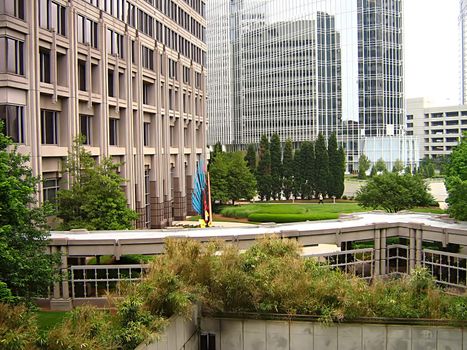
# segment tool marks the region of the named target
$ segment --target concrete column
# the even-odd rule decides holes
[[[53,299],[59,299],[61,295],[60,287],[60,283],[58,282],[54,282],[53,287]],[[52,254],[56,254],[58,251],[57,247],[53,246],[55,247],[52,247]]]
[[[381,230],[379,229],[375,229],[374,232],[374,277],[379,276],[381,273],[380,265],[381,263]]]
[[[386,267],[387,251],[386,247],[387,241],[386,243],[387,237],[387,229],[381,229],[380,232],[381,232],[380,243],[381,248],[380,255],[380,271],[381,275],[386,275]]]
[[[60,269],[61,283],[55,283],[53,288],[54,290],[53,297],[50,302],[50,306],[51,310],[63,311],[67,311],[72,309],[72,301],[69,294],[68,279],[68,265],[67,260],[68,256],[66,247],[64,246],[58,248],[54,248],[54,252],[60,252],[61,256],[61,264]],[[60,289],[60,284],[62,285]]]
[[[415,259],[416,261],[415,252],[415,248],[416,244],[415,239],[416,229],[409,229],[409,269],[408,273],[410,273],[415,267]]]
[[[415,266],[419,268],[422,264],[422,250],[423,234],[423,230],[421,229],[416,229],[414,230],[415,238]]]

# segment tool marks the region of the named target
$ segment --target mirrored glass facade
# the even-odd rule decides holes
[[[460,0],[460,14],[459,19],[460,41],[460,55],[461,53],[460,62],[460,75],[461,79],[460,86],[460,104],[467,104],[467,0]]]
[[[320,131],[326,136],[335,131],[347,151],[348,164],[358,162],[358,156],[362,150],[361,137],[396,136],[402,133],[404,91],[403,86],[402,29],[402,0],[212,0],[207,3],[208,81],[208,113],[209,121],[208,144],[219,142],[236,149],[251,143],[258,143],[262,134],[278,133],[282,141],[291,138],[295,143],[316,138]]]

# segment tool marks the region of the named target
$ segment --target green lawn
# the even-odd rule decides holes
[[[306,221],[338,219],[339,214],[360,212],[367,211],[354,202],[347,203],[335,203],[337,204],[327,203],[321,205],[314,203],[307,204],[303,203],[298,204],[286,203],[268,203],[250,204],[226,207],[221,210],[221,214],[225,217],[234,218],[246,218],[250,221],[255,222],[276,222],[280,223]],[[412,210],[418,212],[437,213],[444,213],[444,211],[438,208],[416,208]]]
[[[52,328],[57,324],[61,322],[64,317],[68,314],[68,312],[50,311],[38,311],[36,315],[37,315],[38,326],[40,331],[45,332],[46,332]]]

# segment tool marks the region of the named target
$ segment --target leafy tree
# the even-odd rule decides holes
[[[328,143],[329,176],[327,190],[329,196],[334,196],[339,199],[342,195],[344,190],[344,183],[345,161],[345,154],[343,159],[342,156],[343,148],[338,148],[336,135],[334,131],[329,138]]]
[[[370,177],[373,177],[377,175],[376,167],[374,166],[372,166],[370,173]]]
[[[359,163],[358,164],[359,168],[358,173],[358,178],[361,179],[366,179],[367,177],[366,172],[370,169],[371,163],[367,156],[364,154],[362,154],[359,159]]]
[[[272,179],[271,174],[271,157],[270,150],[269,141],[266,135],[262,135],[259,147],[259,158],[257,172],[256,176],[257,180],[258,192],[261,200],[269,200],[271,196],[271,183]]]
[[[255,174],[256,172],[256,152],[255,148],[253,144],[250,144],[247,149],[247,153],[246,154],[245,159],[250,170],[252,174]]]
[[[278,134],[274,133],[271,138],[270,146],[271,160],[271,195],[274,200],[281,198],[282,184],[282,167],[280,138],[279,138]]]
[[[242,199],[250,200],[256,195],[256,180],[247,165],[241,152],[235,152],[231,153],[222,153],[217,155],[210,169],[212,199],[224,202],[231,200],[233,205],[235,201]]]
[[[95,162],[90,153],[86,152],[81,143],[81,138],[76,138],[73,143],[72,149],[64,164],[64,168],[70,180],[70,189],[59,190],[57,194],[58,208],[58,217],[62,219],[62,229],[85,228],[89,230],[116,230],[133,228],[133,222],[139,217],[135,211],[128,208],[125,195],[121,188],[124,181],[115,171],[120,164],[114,164],[111,158],[103,158],[99,165]]]
[[[403,210],[410,209],[417,206],[428,206],[432,203],[434,199],[428,192],[427,186],[421,177],[407,174],[401,175],[394,173],[385,173],[375,176],[368,180],[367,184],[357,191],[356,199],[361,207],[376,209],[381,208],[388,212],[393,213]]]
[[[321,193],[324,197],[328,190],[329,168],[329,164],[328,153],[326,147],[326,142],[324,137],[322,133],[319,133],[315,146],[315,190],[317,194]]]
[[[446,172],[445,183],[448,193],[447,203],[450,205],[448,210],[451,216],[459,220],[467,221],[467,135],[465,132],[458,146],[454,148],[449,161],[446,167]]]
[[[315,182],[314,176],[315,172],[314,166],[315,162],[314,151],[314,144],[308,141],[304,141],[301,145],[299,155],[301,159],[300,162],[300,168],[298,169],[300,173],[301,187],[301,198],[303,199],[307,198],[308,199],[312,198]]]
[[[394,163],[392,170],[392,172],[397,173],[404,171],[404,163],[399,159],[397,159]]]
[[[293,190],[293,177],[294,171],[293,150],[292,141],[289,139],[287,139],[284,148],[282,167],[283,171],[283,193],[287,201],[291,197]]]
[[[374,166],[375,170],[377,174],[380,173],[386,173],[388,171],[387,168],[385,161],[381,158],[379,159],[378,159]]]
[[[16,147],[12,145],[12,141],[2,133],[3,127],[0,120],[0,281],[3,299],[11,299],[9,288],[13,295],[28,299],[33,297],[46,295],[50,285],[58,274],[54,267],[59,261],[59,256],[46,254],[48,245],[49,233],[46,218],[51,212],[48,207],[37,207],[35,196],[39,179],[33,176],[31,168],[27,164],[29,157],[18,153]]]

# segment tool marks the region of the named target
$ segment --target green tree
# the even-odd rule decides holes
[[[247,165],[247,163],[244,158],[242,152],[234,152],[232,153],[222,153],[217,155],[211,167],[210,174],[212,199],[224,202],[231,200],[233,205],[235,201],[242,199],[250,200],[256,195],[256,180]]]
[[[329,167],[329,162],[325,139],[322,133],[319,133],[317,140],[315,144],[315,162],[314,166],[315,170],[315,188],[316,194],[321,193],[324,197],[328,191]]]
[[[255,174],[256,172],[256,152],[255,148],[253,144],[250,144],[247,149],[245,159],[250,170],[252,174]]]
[[[455,147],[445,168],[446,175],[445,179],[445,183],[448,193],[447,203],[449,204],[448,210],[450,215],[458,220],[467,221],[467,135],[465,132],[459,144],[457,147]]]
[[[367,156],[364,154],[362,154],[359,159],[359,163],[358,164],[359,168],[358,173],[358,178],[361,179],[366,179],[367,177],[366,172],[370,169],[371,163]]]
[[[338,163],[340,168],[337,172],[337,185],[336,196],[337,198],[341,198],[344,192],[345,188],[345,176],[346,158],[346,154],[344,148],[341,146],[338,151]]]
[[[377,160],[377,161],[374,165],[375,170],[377,174],[382,173],[386,173],[388,171],[387,168],[385,161],[381,158]]]
[[[271,160],[271,195],[274,200],[281,198],[282,186],[282,161],[280,139],[278,134],[274,133],[271,138],[270,146]]]
[[[210,152],[210,157],[208,165],[208,169],[210,170],[210,165],[215,159],[218,154],[223,153],[223,151],[221,143],[219,141],[213,146],[213,150],[214,151]]]
[[[58,210],[58,217],[62,219],[62,229],[66,230],[78,228],[84,228],[90,230],[117,230],[134,228],[133,222],[139,217],[135,211],[128,208],[125,195],[121,188],[125,180],[117,174],[116,169],[122,164],[114,164],[111,158],[103,158],[99,164],[95,162],[91,155],[82,147],[81,138],[76,138],[73,143],[72,149],[64,163],[65,172],[70,180],[70,189],[59,190],[57,194]]]
[[[394,163],[392,170],[392,172],[397,173],[404,171],[404,163],[399,159],[397,159]]]
[[[336,133],[334,131],[329,138],[328,143],[328,150],[329,172],[329,176],[327,186],[327,191],[330,196],[334,196],[339,199],[342,195],[344,190],[344,183],[345,161],[345,152],[344,154],[344,158],[342,158],[343,150],[342,148],[338,149]]]
[[[282,165],[283,173],[283,193],[286,199],[289,200],[292,194],[293,190],[293,179],[294,171],[293,150],[292,141],[288,138],[285,143],[283,157]]]
[[[427,186],[421,177],[416,175],[415,176],[407,174],[401,175],[394,173],[382,173],[384,174],[374,176],[368,180],[367,184],[357,191],[356,199],[361,207],[376,209],[381,208],[388,212],[393,213],[403,210],[410,209],[417,206],[428,206],[432,203],[434,199],[428,192]]]
[[[269,142],[267,135],[262,135],[259,147],[259,158],[256,177],[257,179],[258,193],[262,201],[263,200],[269,200],[271,197],[271,183],[272,179],[271,174],[271,158]]]
[[[29,157],[18,153],[16,147],[12,145],[12,141],[2,133],[3,127],[0,120],[0,282],[6,283],[7,287],[14,295],[28,299],[33,297],[46,295],[49,287],[58,274],[54,267],[59,261],[59,256],[46,254],[49,236],[49,229],[46,218],[51,212],[47,207],[37,207],[35,197],[39,179],[33,176],[31,168],[27,165]],[[3,284],[2,294],[5,299],[9,293]]]
[[[435,174],[435,166],[433,161],[429,158],[424,158],[420,163],[418,170],[418,172],[422,177],[427,178],[432,178]]]
[[[308,141],[304,141],[301,145],[299,154],[300,158],[300,167],[301,191],[302,189],[301,198],[304,199],[309,199],[313,196],[314,182],[314,165],[315,161],[314,156],[314,144]]]
[[[294,153],[293,162],[293,175],[292,192],[295,199],[299,198],[297,197],[302,197],[302,187],[303,183],[302,174],[302,162],[301,164],[302,159],[300,149],[296,149]]]

